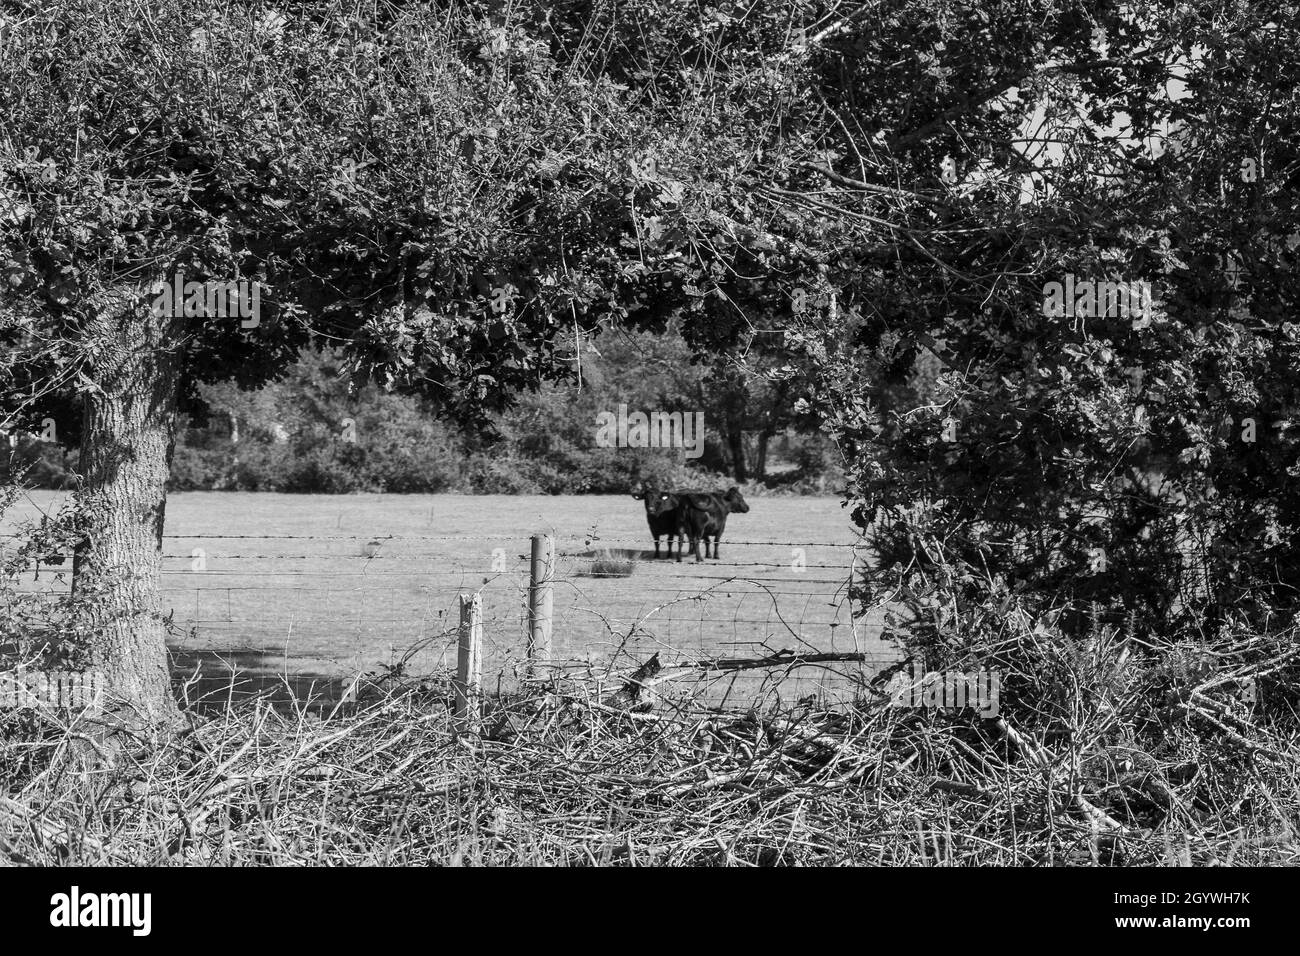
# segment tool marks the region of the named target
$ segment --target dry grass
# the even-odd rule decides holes
[[[630,577],[635,571],[637,564],[635,558],[621,555],[606,549],[592,561],[589,569],[581,572],[584,576],[597,577]]]
[[[489,704],[480,726],[468,729],[452,719],[449,687],[439,681],[388,681],[363,687],[359,702],[323,718],[248,701],[206,718],[172,741],[113,748],[90,742],[89,728],[26,711],[5,718],[0,754],[0,858],[21,864],[205,864],[906,865],[1295,864],[1300,754],[1295,738],[1223,702],[1222,684],[1156,703],[1140,681],[1078,687],[1108,701],[1064,734],[1045,723],[1017,726],[1014,714],[983,720],[973,713],[900,710],[874,700],[853,707],[727,712],[654,696],[643,678],[610,695],[588,681],[558,679]]]

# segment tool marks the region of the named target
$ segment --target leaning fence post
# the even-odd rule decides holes
[[[553,610],[552,587],[552,578],[554,566],[554,541],[551,535],[539,534],[531,537],[530,585],[529,589],[528,674],[532,678],[544,674],[551,657],[552,614]]]
[[[461,593],[460,598],[460,624],[458,650],[457,675],[455,683],[455,716],[472,723],[478,716],[482,660],[482,628],[481,597],[480,593],[468,594]]]

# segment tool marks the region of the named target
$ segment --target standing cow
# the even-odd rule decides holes
[[[633,494],[633,498],[644,501],[648,525],[654,540],[656,559],[660,557],[660,536],[667,536],[668,551],[665,557],[672,557],[673,538],[677,538],[678,551],[677,560],[681,560],[680,520],[678,513],[678,499],[675,493],[648,488]]]
[[[739,489],[733,486],[724,493],[689,492],[678,492],[674,494],[679,525],[679,546],[677,560],[681,560],[681,537],[689,537],[691,548],[697,563],[702,560],[699,553],[699,540],[705,539],[705,557],[709,557],[709,538],[713,539],[713,559],[719,559],[718,543],[726,525],[728,513],[745,513],[750,510]]]

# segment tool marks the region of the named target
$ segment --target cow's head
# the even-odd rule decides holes
[[[728,505],[729,511],[737,513],[745,513],[750,510],[739,489],[733,486],[726,491],[722,498]]]
[[[644,500],[647,517],[654,518],[678,508],[678,498],[669,492],[651,488],[646,488],[633,494],[634,499]]]

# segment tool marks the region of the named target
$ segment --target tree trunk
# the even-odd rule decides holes
[[[744,484],[748,479],[743,432],[737,427],[733,427],[729,424],[727,437],[732,463],[733,475],[738,484]]]
[[[105,689],[105,707],[134,725],[174,724],[179,714],[171,689],[160,596],[160,569],[165,506],[165,486],[173,448],[182,318],[151,314],[149,298],[136,290],[120,289],[94,303],[84,331],[94,361],[88,373],[94,387],[85,395],[78,514],[86,532],[74,555],[73,588],[81,623],[75,638],[86,666],[98,673]]]
[[[758,450],[754,456],[754,478],[760,481],[767,477],[767,443],[772,439],[772,433],[764,428],[758,435]]]
[[[240,462],[239,455],[239,442],[240,438],[239,419],[237,415],[233,411],[228,413],[230,418],[231,426],[231,440],[232,446],[231,473],[237,477]],[[230,483],[235,487],[237,486],[237,478]]]

